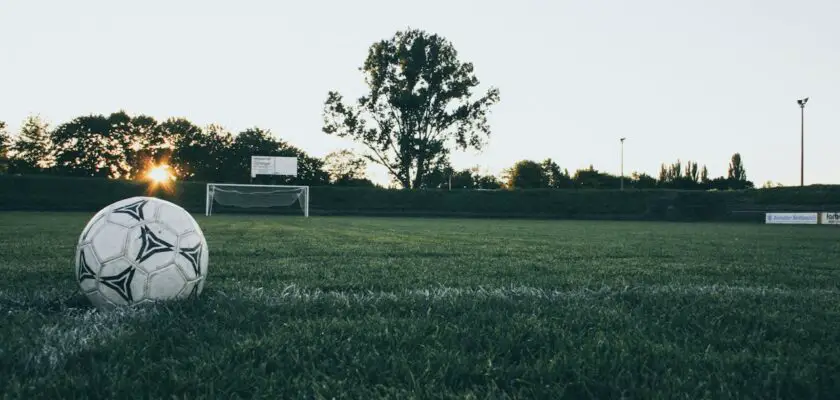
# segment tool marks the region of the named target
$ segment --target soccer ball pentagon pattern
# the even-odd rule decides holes
[[[75,275],[83,293],[98,308],[109,308],[167,300],[177,300],[199,295],[203,289],[208,269],[208,249],[203,233],[195,220],[186,210],[170,202],[150,197],[134,197],[116,202],[99,211],[88,223],[79,238],[75,256]]]

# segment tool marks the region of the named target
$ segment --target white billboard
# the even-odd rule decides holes
[[[258,156],[252,156],[251,161],[251,178],[255,177],[258,175],[286,175],[297,176],[297,158],[295,157]]]
[[[766,224],[818,224],[818,213],[814,212],[788,212],[786,213],[766,213]]]
[[[821,215],[821,223],[823,224],[836,225],[840,225],[840,212],[823,212]]]

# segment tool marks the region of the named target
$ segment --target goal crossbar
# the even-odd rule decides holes
[[[205,216],[211,216],[213,211],[213,204],[217,203],[234,207],[241,207],[246,208],[257,207],[287,206],[297,202],[301,207],[305,217],[309,217],[309,186],[285,185],[234,184],[216,183],[207,183],[206,188],[206,199]],[[239,203],[222,195],[225,200],[219,198],[219,193],[230,194],[232,198],[239,197]],[[251,205],[249,202],[249,197],[259,197]],[[278,198],[272,198],[272,194],[278,196]]]

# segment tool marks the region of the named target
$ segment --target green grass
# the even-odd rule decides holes
[[[200,220],[211,250],[208,284],[199,300],[105,313],[94,311],[78,293],[71,266],[74,243],[90,214],[0,213],[0,392],[7,398],[542,398],[836,398],[840,389],[840,231],[833,228],[723,224],[418,219],[245,217],[224,215]]]

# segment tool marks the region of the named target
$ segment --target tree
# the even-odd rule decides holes
[[[370,153],[365,155],[370,161],[383,165],[404,188],[417,188],[427,184],[425,177],[435,171],[452,148],[464,150],[470,148],[481,149],[490,132],[487,116],[490,107],[499,101],[499,89],[491,88],[481,97],[473,98],[472,93],[479,84],[472,64],[460,61],[453,45],[443,37],[418,30],[399,31],[391,38],[373,44],[362,67],[369,93],[357,100],[355,104],[345,104],[343,96],[331,90],[325,103],[323,131],[327,134],[350,138],[365,145]]]
[[[669,178],[668,174],[668,170],[663,162],[660,167],[659,173],[657,181],[661,183],[667,182],[668,178]]]
[[[744,167],[739,153],[736,153],[732,156],[728,171],[727,178],[737,181],[742,181],[746,182],[747,178],[746,171]]]
[[[50,139],[55,150],[56,162],[55,171],[61,174],[80,176],[99,176],[112,178],[133,179],[141,178],[149,165],[164,162],[170,158],[173,151],[172,140],[153,117],[142,115],[133,117],[121,110],[106,116],[92,114],[75,118],[69,122],[60,125],[53,131]]]
[[[577,170],[573,178],[573,181],[576,188],[609,189],[616,189],[620,187],[620,177],[606,173],[600,172],[590,165],[588,169]]]
[[[731,189],[731,185],[732,181],[729,179],[721,176],[710,180],[708,184],[709,189],[716,190],[727,190]]]
[[[697,162],[689,161],[684,164],[678,159],[676,162],[669,165],[662,164],[660,169],[658,185],[662,188],[667,188],[688,190],[693,189],[700,189],[705,185],[701,182],[706,182],[708,178],[708,172],[705,166],[700,170]]]
[[[470,169],[466,169],[454,172],[451,177],[451,187],[454,189],[474,189],[476,186],[476,182],[477,176],[474,175],[474,171]]]
[[[656,188],[657,184],[656,179],[649,175],[644,173],[633,172],[630,177],[630,186],[637,189],[651,189]]]
[[[440,155],[440,160],[434,164],[433,168],[426,173],[421,184],[420,188],[447,188],[449,184],[449,179],[455,172],[454,168],[451,165],[447,154]],[[396,178],[392,176],[398,185],[402,185]]]
[[[324,158],[324,169],[329,175],[331,184],[348,186],[363,181],[367,181],[366,176],[367,160],[358,156],[351,151],[347,149],[330,153]]]
[[[561,169],[550,157],[542,162],[541,166],[547,179],[547,187],[554,188],[569,188],[573,187],[573,182],[566,169],[561,171]]]
[[[258,176],[254,182],[265,184],[318,185],[329,184],[329,174],[323,170],[324,164],[322,160],[310,156],[303,151],[281,140],[274,138],[270,131],[258,127],[254,127],[238,133],[226,153],[224,147],[220,148],[214,158],[218,158],[225,166],[225,170],[216,173],[230,181],[247,182],[250,178],[250,162],[252,155],[297,157],[297,176]]]
[[[8,170],[9,156],[9,151],[11,147],[12,143],[11,138],[6,129],[6,124],[4,121],[0,121],[0,173],[4,173]]]
[[[197,170],[201,168],[202,163],[199,160],[203,154],[206,156],[207,151],[200,150],[209,146],[204,145],[202,138],[203,133],[200,127],[193,124],[185,118],[170,118],[160,124],[158,129],[172,149],[171,157],[169,161],[177,176],[184,179],[189,179],[195,176]]]
[[[121,119],[118,123],[114,123],[115,114],[112,114],[112,129],[118,137],[124,150],[125,159],[121,161],[125,168],[125,173],[121,176],[128,179],[142,179],[149,165],[166,164],[170,162],[174,148],[173,141],[165,136],[160,124],[154,118],[144,115],[135,116],[128,119]]]
[[[11,169],[19,173],[40,172],[52,166],[54,159],[53,155],[49,129],[49,124],[36,115],[28,117],[24,122],[21,128],[18,136],[11,148],[11,152],[14,153],[11,162]]]
[[[429,173],[424,179],[424,184],[420,186],[426,188],[446,189],[450,188],[455,189],[498,189],[502,187],[502,183],[493,175],[482,175],[478,166],[457,171],[446,160],[434,170]]]
[[[754,183],[748,180],[746,172],[741,157],[739,153],[735,153],[732,157],[729,166],[726,181],[727,179],[729,189],[737,190],[754,188]]]
[[[229,162],[232,158],[233,135],[220,125],[212,124],[202,129],[183,118],[171,118],[160,125],[161,133],[169,138],[173,144],[172,156],[170,161],[178,177],[188,180],[194,180],[207,182],[230,181],[226,175],[231,174],[241,173],[241,166],[235,166]],[[248,174],[250,169],[250,160],[241,162],[247,162],[248,167],[243,174]]]
[[[699,183],[700,181],[699,173],[698,169],[698,165],[696,162],[688,161],[687,166],[685,170],[685,177],[689,182],[694,183]]]
[[[119,139],[111,135],[111,128],[112,120],[102,115],[91,115],[76,117],[69,122],[58,125],[51,135],[52,144],[55,150],[56,163],[55,168],[56,172],[63,175],[109,177],[121,176],[128,168],[120,162],[124,154],[124,150]],[[130,119],[126,114],[114,115],[114,120]]]
[[[750,189],[755,187],[753,182],[747,180],[746,171],[739,153],[735,153],[732,157],[730,161],[726,177],[721,176],[707,181],[706,185],[709,189],[718,190],[735,190]]]
[[[708,171],[707,167],[704,165],[702,168],[700,175],[700,182],[703,184],[708,184],[709,180]]]
[[[502,187],[502,183],[495,176],[491,175],[485,175],[481,176],[478,176],[476,180],[476,189],[492,190],[501,189]]]
[[[472,189],[491,190],[495,190],[503,188],[503,183],[495,176],[491,174],[483,174],[480,167],[477,165],[466,171],[470,171],[472,182]]]
[[[69,122],[61,124],[52,132],[51,139],[55,152],[56,162],[55,171],[61,174],[76,176],[93,176],[130,179],[140,177],[146,167],[146,163],[156,158],[164,143],[164,139],[155,120],[147,116],[130,117],[125,111],[119,111],[106,116],[92,114],[75,118]]]
[[[511,188],[531,189],[536,188],[548,188],[549,180],[542,165],[534,161],[528,160],[523,160],[516,163],[511,169],[507,171],[507,186]]]
[[[667,166],[663,163],[661,166],[659,174],[659,183],[661,187],[665,187],[672,188],[678,186],[678,182],[682,177],[682,163],[679,159],[675,162]]]

